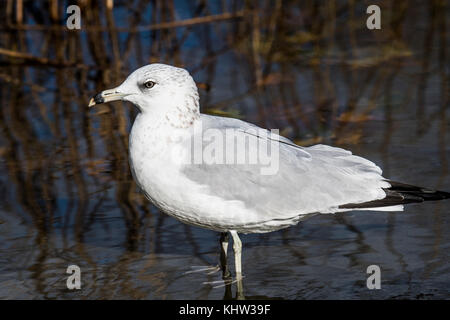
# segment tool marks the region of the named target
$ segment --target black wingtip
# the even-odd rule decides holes
[[[450,193],[448,192],[440,191],[436,191],[436,196],[439,196],[441,200],[445,199],[449,199],[450,197]]]
[[[389,190],[405,195],[409,195],[423,198],[424,201],[429,201],[449,199],[450,197],[450,193],[445,191],[433,190],[406,184],[388,180],[391,186],[388,190]]]
[[[450,197],[450,193],[448,192],[432,190],[424,188],[406,184],[388,180],[385,180],[391,184],[390,188],[383,189],[386,193],[386,197],[383,199],[371,201],[363,203],[351,203],[339,206],[342,209],[361,209],[379,207],[383,207],[399,205],[411,203],[418,203],[426,201],[433,201],[449,199]]]

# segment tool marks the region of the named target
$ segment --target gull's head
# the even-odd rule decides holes
[[[95,95],[89,102],[89,107],[99,104],[117,100],[128,101],[135,105],[144,113],[148,112],[162,115],[175,112],[199,113],[197,86],[187,70],[163,64],[151,64],[140,68],[131,73],[125,81],[116,88],[105,90]]]

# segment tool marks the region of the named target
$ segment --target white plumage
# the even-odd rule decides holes
[[[380,168],[366,159],[352,155],[350,151],[323,145],[318,145],[306,148],[298,146],[289,140],[240,120],[200,114],[198,93],[195,83],[186,70],[162,64],[152,64],[136,70],[117,88],[104,91],[93,99],[89,105],[120,99],[134,103],[141,110],[133,125],[130,137],[130,155],[132,171],[136,181],[148,198],[164,212],[186,223],[222,232],[232,231],[233,238],[238,242],[237,233],[268,232],[292,225],[310,214],[335,212],[348,210],[339,207],[348,204],[357,204],[385,198],[386,194],[383,188],[389,188],[390,184],[382,177]],[[277,171],[273,174],[261,175],[262,164],[241,164],[193,163],[192,157],[193,149],[192,141],[207,142],[200,147],[203,153],[211,140],[207,132],[226,135],[227,130],[231,130],[238,136],[258,139],[258,146],[275,143],[278,149]],[[250,143],[244,150],[236,148],[233,142],[223,140],[223,153],[235,150],[251,155],[259,151]],[[402,210],[402,206],[391,206],[379,210]]]

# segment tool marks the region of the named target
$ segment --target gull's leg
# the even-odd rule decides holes
[[[233,248],[235,257],[235,261],[236,279],[238,281],[242,279],[242,268],[241,261],[242,243],[236,231],[232,230],[230,232],[231,236],[232,234],[233,242]]]
[[[236,299],[239,300],[244,300],[245,298],[243,290],[243,283],[242,278],[238,280],[237,279],[236,288]]]
[[[224,232],[222,232],[220,236],[220,244],[221,248],[220,255],[220,261],[222,272],[222,279],[226,279],[230,277],[230,273],[228,267],[227,261],[227,257],[228,245],[229,237],[228,233]]]
[[[236,280],[237,289],[236,294],[236,298],[239,300],[245,299],[244,292],[243,293],[242,272],[241,256],[242,248],[242,243],[236,231],[232,230],[234,231],[230,231],[231,236],[232,234],[233,242],[233,248],[235,256],[235,260]]]
[[[195,270],[184,272],[186,273],[190,273],[204,271],[208,271],[208,275],[214,273],[222,269],[222,277],[223,281],[214,281],[204,282],[204,284],[213,284],[211,285],[219,284],[215,287],[220,287],[232,284],[232,279],[228,267],[227,260],[227,256],[229,236],[227,232],[222,232],[220,236],[220,265],[213,267],[199,267]]]

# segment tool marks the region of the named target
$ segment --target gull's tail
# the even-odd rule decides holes
[[[418,203],[426,201],[433,201],[446,199],[450,199],[450,193],[448,192],[438,191],[392,181],[388,180],[392,187],[384,189],[386,193],[386,198],[362,203],[341,205],[339,209],[370,209],[388,207],[392,207],[410,203]]]

